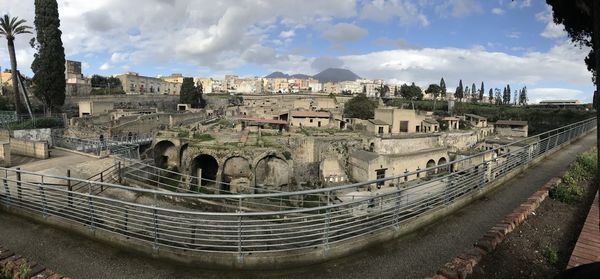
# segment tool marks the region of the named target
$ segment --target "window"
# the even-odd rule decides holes
[[[318,121],[318,127],[321,127],[321,121]]]
[[[415,129],[416,132],[420,132],[420,126],[416,126]]]
[[[380,169],[376,170],[376,178],[377,180],[386,178],[385,177],[385,175],[386,169]],[[378,188],[384,185],[385,182],[383,181],[377,181],[377,186]]]
[[[383,134],[383,129],[385,128],[381,127],[378,127],[378,132],[379,134]]]
[[[408,121],[400,121],[400,128],[399,126],[400,132],[404,132],[404,133],[408,132]]]
[[[311,120],[308,122],[313,123],[313,119],[309,119]]]

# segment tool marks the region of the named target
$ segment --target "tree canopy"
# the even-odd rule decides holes
[[[374,112],[378,105],[377,102],[371,100],[364,94],[358,94],[358,95],[347,101],[344,106],[344,115],[345,117],[365,119],[372,119],[374,116]]]
[[[206,106],[206,102],[203,98],[201,84],[199,88],[194,84],[193,78],[189,77],[185,77],[183,80],[180,91],[180,103],[186,104],[190,104],[192,108],[202,108]]]
[[[415,85],[414,81],[411,85],[403,84],[400,88],[400,94],[404,99],[411,100],[419,100],[423,99],[423,94],[421,88]]]
[[[457,86],[456,90],[454,94],[454,97],[457,99],[463,99],[464,97],[464,88],[462,83],[462,79],[461,81],[460,79],[458,87]]]
[[[426,90],[425,89],[425,93],[430,94],[432,94],[435,101],[442,93],[442,89],[439,85],[435,84],[430,84]]]
[[[64,104],[66,83],[65,76],[65,57],[63,44],[61,38],[60,22],[58,8],[56,0],[35,0],[35,17],[34,22],[36,29],[36,40],[31,43],[37,50],[31,67],[34,74],[33,78],[34,88],[34,95],[44,103],[47,109],[52,110],[59,108]]]

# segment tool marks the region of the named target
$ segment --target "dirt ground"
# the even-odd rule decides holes
[[[559,202],[548,197],[533,214],[529,216],[527,220],[513,231],[496,249],[493,253],[487,255],[474,269],[470,278],[552,278],[565,269],[582,227],[596,192],[595,186],[589,183],[586,187],[583,197],[579,203],[571,205]]]

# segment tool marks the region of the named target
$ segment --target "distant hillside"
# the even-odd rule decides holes
[[[323,83],[328,82],[354,81],[355,80],[360,79],[360,77],[351,71],[346,69],[333,68],[329,68],[313,76],[313,78],[318,80]]]
[[[264,77],[267,78],[288,78],[291,77],[287,74],[285,74],[281,72],[277,71],[272,73],[267,76]]]
[[[304,79],[313,78],[323,83],[328,82],[355,81],[354,80],[360,79],[360,77],[351,71],[346,69],[333,68],[329,68],[313,76],[308,75],[304,74],[298,74],[290,75],[277,71],[265,76],[265,78],[295,78]]]

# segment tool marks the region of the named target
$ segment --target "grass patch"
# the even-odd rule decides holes
[[[210,141],[216,139],[210,134],[195,134],[194,133],[193,138],[200,141]]]
[[[178,131],[178,132],[177,136],[181,138],[185,138],[189,137],[189,131],[185,130],[182,130]]]
[[[591,181],[595,176],[597,168],[597,154],[595,150],[584,153],[578,155],[576,159],[562,177],[562,183],[559,184],[552,187],[549,192],[549,196],[553,199],[568,204],[574,204],[580,200],[584,191],[582,185],[587,181]]]
[[[558,262],[558,250],[554,247],[550,245],[547,245],[542,252],[543,256],[546,258],[547,262],[551,265],[556,266]]]

